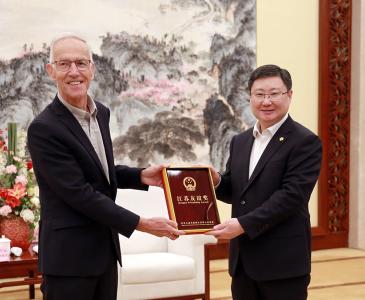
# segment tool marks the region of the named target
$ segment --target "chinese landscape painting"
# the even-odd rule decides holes
[[[58,1],[15,1],[0,1],[0,78],[0,128],[5,128],[8,122],[16,122],[25,129],[33,119],[56,95],[56,88],[44,70],[49,58],[49,44],[52,37],[62,32],[69,31],[82,34],[91,45],[96,73],[89,91],[91,96],[111,109],[111,131],[116,162],[141,167],[164,162],[174,164],[210,164],[220,170],[224,169],[231,137],[255,123],[249,108],[247,85],[248,78],[256,63],[256,0],[94,0],[74,2],[70,0]]]

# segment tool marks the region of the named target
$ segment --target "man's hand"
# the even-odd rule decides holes
[[[215,226],[214,226],[213,230],[209,231],[204,234],[211,235],[212,235],[218,239],[231,239],[236,237],[244,233],[244,230],[241,225],[238,221],[237,218],[232,218],[222,223]]]
[[[213,182],[214,187],[215,187],[220,183],[221,177],[220,179],[220,174],[211,166],[209,166],[209,167],[211,174]]]
[[[221,177],[220,179],[221,175],[218,173],[219,172],[215,170],[213,166],[211,166],[200,164],[196,164],[198,165],[193,165],[193,167],[204,167],[204,168],[208,167],[210,170],[212,178],[213,184],[215,187],[220,183]]]
[[[151,166],[141,171],[141,182],[147,185],[154,186],[163,187],[162,178],[162,170],[164,167],[168,167],[168,165],[158,165],[154,166]]]
[[[150,218],[146,219],[141,217],[136,229],[140,231],[148,233],[156,236],[161,237],[165,236],[172,240],[173,240],[177,239],[180,235],[184,235],[186,233],[185,232],[181,230],[177,230],[177,226],[176,222],[160,217]]]

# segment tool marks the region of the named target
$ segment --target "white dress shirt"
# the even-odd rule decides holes
[[[277,131],[285,121],[288,116],[288,112],[279,122],[266,129],[261,132],[260,130],[260,126],[258,121],[256,121],[253,131],[253,135],[255,139],[252,147],[250,159],[249,170],[249,178],[250,178],[260,158],[270,141]]]

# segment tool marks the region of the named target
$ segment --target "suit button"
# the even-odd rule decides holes
[[[246,201],[245,203],[245,200],[242,200],[240,203],[243,205],[245,205]]]

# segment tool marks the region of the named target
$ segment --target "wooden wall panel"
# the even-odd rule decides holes
[[[350,123],[351,53],[351,0],[320,0],[319,19],[319,134],[323,143],[323,163],[319,181],[318,214],[318,227],[313,228],[313,249],[319,249],[339,247],[346,247],[348,243],[349,217],[349,157]]]

